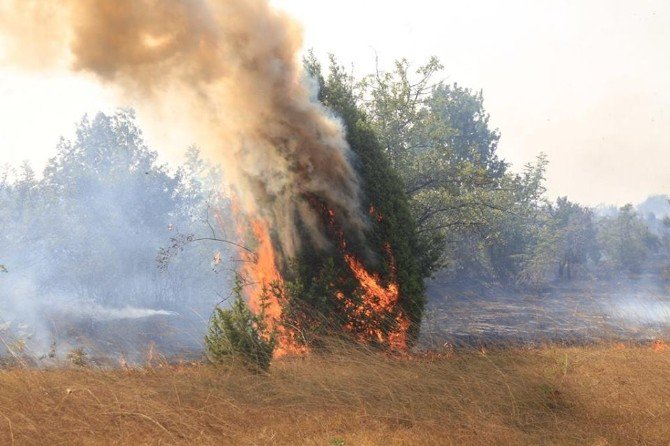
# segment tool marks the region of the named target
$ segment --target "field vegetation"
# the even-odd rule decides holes
[[[602,345],[579,348],[552,346],[531,349],[509,348],[497,350],[476,349],[398,357],[332,344],[325,353],[304,358],[275,361],[268,373],[258,373],[232,364],[214,367],[200,363],[171,364],[155,360],[141,368],[99,369],[87,366],[71,366],[43,370],[8,367],[0,371],[0,444],[197,444],[431,445],[510,445],[514,444],[665,445],[670,435],[670,352],[661,341],[648,345]]]

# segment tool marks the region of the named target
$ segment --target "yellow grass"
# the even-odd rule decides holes
[[[67,369],[47,370],[12,369],[0,371],[0,444],[132,444],[206,444],[423,445],[473,444],[477,445],[550,444],[607,445],[670,444],[670,352],[660,347],[627,345],[573,348],[509,349],[484,352],[474,350],[428,358],[391,358],[378,354],[353,350],[278,362],[267,375],[254,374],[236,367],[214,368],[204,365],[156,367],[130,371],[124,370]]]

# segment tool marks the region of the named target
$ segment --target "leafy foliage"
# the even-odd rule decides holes
[[[537,287],[543,287],[553,278],[571,280],[585,271],[589,261],[596,262],[599,257],[599,251],[596,240],[596,229],[593,213],[590,209],[571,202],[564,196],[558,199],[555,205],[548,204],[544,207],[534,228],[532,235],[533,239],[522,263],[522,268],[517,279],[520,283]]]
[[[400,307],[410,317],[413,337],[417,335],[425,303],[423,279],[427,274],[427,268],[421,268],[422,247],[417,236],[415,221],[412,216],[403,182],[387,157],[366,114],[356,102],[355,83],[332,57],[328,75],[324,77],[320,64],[312,55],[305,60],[307,71],[319,84],[319,100],[341,119],[347,131],[347,139],[356,157],[354,164],[360,175],[366,206],[371,212],[371,228],[368,240],[372,251],[377,257],[367,255],[367,266],[379,272],[388,280],[394,274],[400,290]],[[347,295],[355,295],[356,290],[350,288]],[[390,320],[387,327],[393,327]],[[360,246],[361,254],[365,253]],[[391,271],[392,263],[395,268]]]
[[[536,191],[526,190],[532,195],[539,191],[540,184],[521,183],[525,178],[506,173],[507,166],[496,153],[500,133],[489,128],[489,117],[484,109],[482,93],[442,82],[434,82],[433,78],[443,69],[441,63],[434,58],[413,73],[406,60],[398,60],[392,72],[378,72],[363,79],[358,85],[360,103],[365,110],[390,162],[402,178],[406,194],[410,199],[410,207],[418,228],[419,243],[422,247],[421,263],[428,272],[447,266],[454,276],[465,277],[481,274],[492,275],[496,269],[506,275],[510,267],[504,264],[509,258],[501,259],[501,253],[506,251],[502,245],[496,246],[501,220],[506,220],[509,215],[520,215],[518,207],[524,204],[518,200],[518,189],[536,186]]]
[[[616,216],[603,219],[599,226],[598,239],[602,252],[602,262],[609,270],[621,270],[633,273],[639,273],[650,253],[658,247],[659,241],[656,235],[652,234],[630,204],[621,208]]]
[[[389,162],[401,179],[417,229],[417,244],[422,247],[418,257],[424,273],[440,270],[455,281],[493,281],[533,287],[544,286],[551,280],[570,280],[585,273],[592,267],[598,269],[639,270],[657,242],[643,231],[643,225],[662,240],[667,231],[662,224],[663,215],[670,218],[668,200],[662,196],[650,197],[638,210],[646,212],[653,211],[644,223],[634,224],[625,209],[611,213],[618,223],[605,221],[598,223],[593,211],[561,198],[553,205],[545,197],[544,176],[548,160],[542,154],[519,173],[513,173],[496,152],[501,133],[490,127],[489,115],[484,108],[483,93],[435,79],[443,69],[439,60],[434,57],[414,71],[405,59],[398,60],[391,71],[377,71],[356,83],[355,102],[363,111]]]
[[[245,302],[242,293],[242,283],[238,276],[233,292],[235,299],[229,308],[216,307],[210,321],[208,334],[205,338],[208,359],[215,364],[238,361],[249,367],[262,371],[269,369],[274,347],[274,335],[270,334],[270,339],[265,339],[261,333],[267,333],[264,321],[264,310],[257,314],[252,313]]]

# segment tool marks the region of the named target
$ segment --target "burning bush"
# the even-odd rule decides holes
[[[340,116],[347,131],[347,141],[355,156],[351,162],[360,180],[362,208],[368,210],[366,217],[367,225],[362,239],[343,227],[342,216],[317,194],[307,193],[294,199],[319,217],[317,222],[307,222],[297,230],[309,241],[309,231],[317,224],[325,239],[321,244],[303,242],[295,257],[283,257],[277,242],[278,236],[265,221],[252,220],[245,237],[257,240],[252,253],[244,253],[244,273],[250,284],[247,288],[251,309],[257,313],[260,307],[258,301],[272,283],[272,292],[267,303],[266,328],[277,335],[277,355],[305,353],[323,333],[347,335],[357,341],[397,351],[405,351],[416,338],[424,306],[423,272],[417,261],[419,257],[415,227],[400,180],[387,161],[373,131],[356,105],[349,80],[341,69],[334,64],[327,82],[322,76],[320,66],[312,60],[307,64],[308,72],[320,82],[320,101]]]

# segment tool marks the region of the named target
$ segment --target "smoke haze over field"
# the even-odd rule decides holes
[[[127,100],[163,114],[166,125],[188,129],[211,157],[223,164],[226,175],[238,194],[245,212],[271,221],[284,256],[293,256],[300,243],[297,221],[307,228],[313,245],[323,247],[327,242],[317,224],[318,217],[302,197],[313,194],[324,200],[329,208],[335,210],[339,224],[353,236],[361,239],[365,221],[359,207],[359,185],[350,161],[351,154],[341,125],[313,101],[309,84],[303,77],[299,56],[301,33],[297,25],[285,15],[273,10],[265,0],[239,0],[222,2],[175,0],[168,1],[134,0],[99,2],[65,0],[60,2],[4,2],[3,22],[21,24],[17,26],[2,26],[9,40],[8,59],[21,66],[39,70],[66,65],[73,70],[91,74],[119,90]],[[36,28],[43,30],[37,35],[28,31]]]
[[[218,219],[225,220],[230,206],[219,194],[220,176],[211,171],[193,148],[188,152],[187,161],[175,174],[156,162],[157,154],[146,146],[129,110],[110,115],[99,114],[91,119],[85,117],[77,127],[75,139],[62,141],[39,179],[28,164],[8,177],[9,171],[0,168],[0,256],[6,268],[0,268],[0,343],[5,342],[0,355],[13,344],[25,343],[26,351],[39,356],[52,352],[54,356],[63,357],[71,347],[84,347],[93,354],[137,356],[152,341],[166,353],[201,348],[208,317],[215,305],[224,300],[231,287],[230,273],[211,259],[229,260],[234,254],[228,246],[208,240],[186,246],[183,241],[192,234],[210,234],[210,207],[216,207]]]

